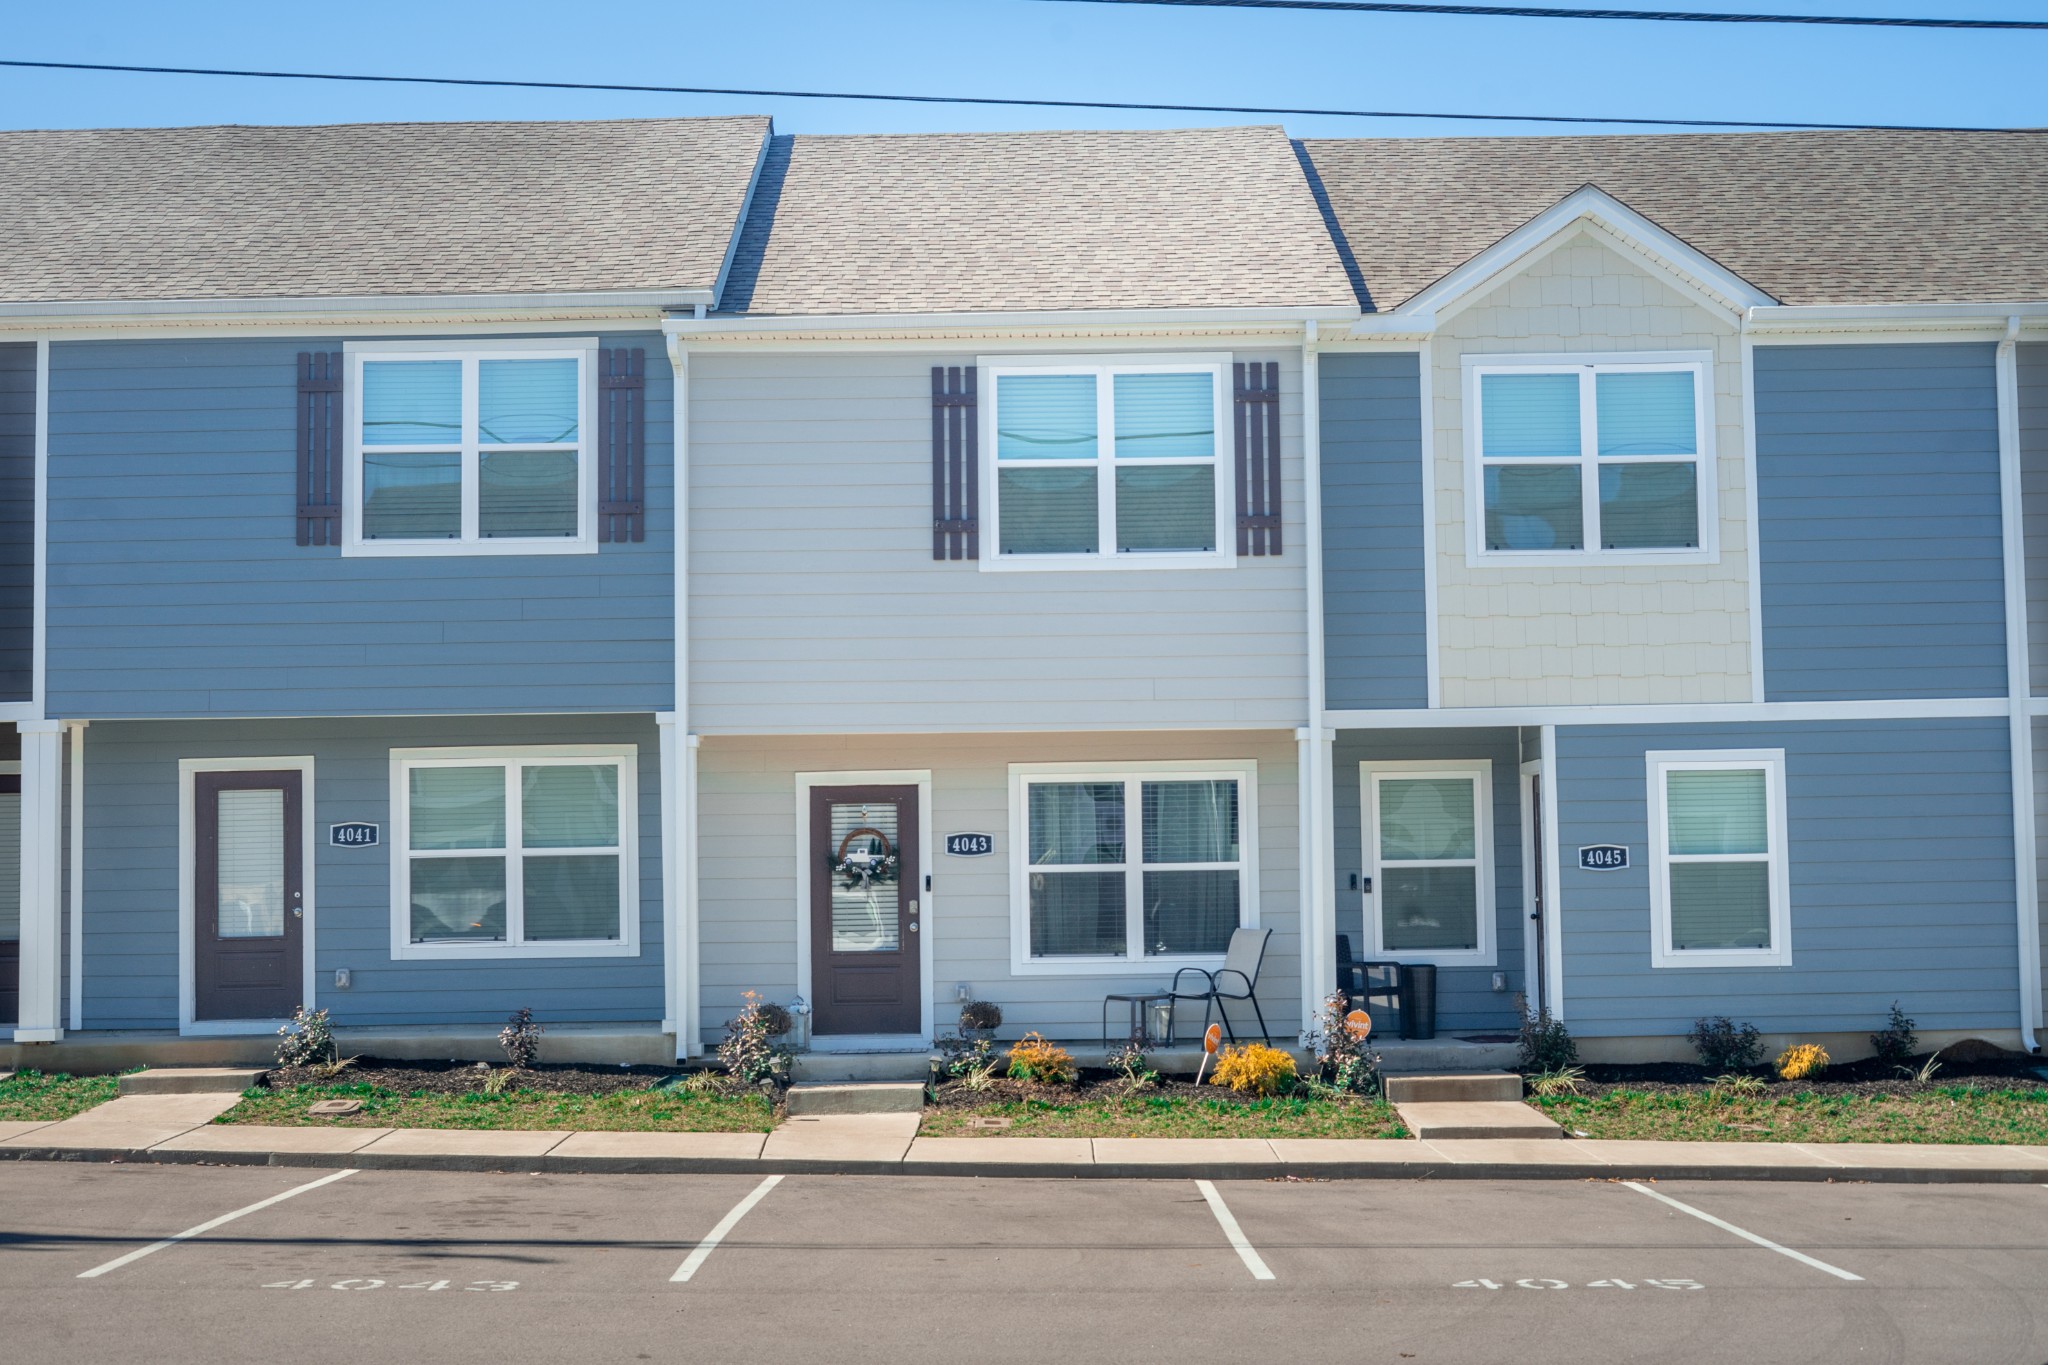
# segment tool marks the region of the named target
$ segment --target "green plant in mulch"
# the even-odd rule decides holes
[[[1745,1078],[1742,1083],[1718,1083],[1708,1092],[1656,1093],[1618,1089],[1595,1096],[1534,1097],[1528,1102],[1555,1120],[1594,1139],[1654,1139],[1700,1141],[1891,1142],[1990,1144],[2037,1144],[2048,1142],[2048,1090],[1940,1086],[1908,1094],[1819,1094],[1787,1088],[1777,1095]]]
[[[1518,1068],[1526,1075],[1553,1074],[1573,1068],[1579,1061],[1576,1043],[1563,1022],[1553,1017],[1546,1006],[1536,1011],[1527,1009],[1526,998],[1519,1000],[1521,1021],[1518,1033]]]
[[[23,1070],[0,1082],[0,1121],[19,1122],[42,1122],[66,1119],[116,1097],[119,1079],[114,1076],[75,1077],[64,1073],[48,1074],[35,1070]]]
[[[597,1095],[549,1092],[526,1088],[459,1094],[416,1092],[403,1094],[377,1086],[355,1085],[302,1085],[279,1090],[255,1089],[244,1092],[242,1102],[214,1121],[222,1124],[532,1130],[765,1132],[773,1125],[774,1109],[759,1093],[712,1093],[682,1086],[619,1090]],[[306,1111],[316,1100],[355,1099],[363,1108],[342,1118],[311,1118]]]
[[[1141,1092],[1125,1096],[1061,1102],[1041,1099],[994,1102],[969,1108],[928,1109],[920,1129],[922,1136],[969,1136],[988,1130],[975,1127],[975,1119],[1000,1118],[1011,1120],[1001,1135],[1039,1137],[1263,1137],[1403,1138],[1408,1136],[1391,1107],[1381,1102],[1288,1096],[1252,1101],[1190,1098]]]

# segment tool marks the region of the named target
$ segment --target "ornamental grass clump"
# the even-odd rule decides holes
[[[1806,1043],[1795,1045],[1785,1050],[1778,1058],[1775,1064],[1776,1073],[1782,1080],[1793,1081],[1815,1078],[1824,1073],[1830,1062],[1829,1054],[1819,1044]]]
[[[1264,1099],[1293,1090],[1297,1075],[1295,1060],[1284,1051],[1261,1044],[1246,1044],[1224,1049],[1218,1058],[1210,1083],[1227,1086],[1235,1092],[1256,1094]]]
[[[1008,1055],[1007,1075],[1013,1079],[1049,1085],[1069,1085],[1076,1079],[1076,1068],[1072,1055],[1035,1031],[1027,1034],[1012,1047]]]

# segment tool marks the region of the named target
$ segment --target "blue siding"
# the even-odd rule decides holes
[[[1749,725],[1559,728],[1559,847],[1621,842],[1635,851],[1634,865],[1622,872],[1584,872],[1561,857],[1566,1015],[1574,1032],[1588,1036],[1684,1034],[1700,1016],[1725,1014],[1772,1032],[1874,1031],[1894,998],[1926,1029],[2010,1029],[2017,1019],[2015,870],[2007,725],[2003,718]],[[1646,751],[1782,747],[1786,752],[1792,966],[1742,969],[1651,969]]]
[[[663,1016],[662,900],[658,737],[651,717],[593,716],[228,722],[100,722],[87,732],[84,1025],[89,1029],[175,1028],[178,1002],[178,760],[303,754],[314,756],[316,999],[338,1025],[496,1024],[523,1005],[545,1022],[658,1022]],[[554,744],[577,742],[638,744],[641,943],[639,957],[455,961],[390,960],[390,748],[459,744]],[[327,824],[364,819],[384,824],[387,843],[374,849],[335,849],[324,842]],[[351,989],[334,990],[331,973],[342,966],[352,970]]]
[[[1338,709],[1407,708],[1427,706],[1426,603],[1424,594],[1422,420],[1418,355],[1411,354],[1330,353],[1321,359],[1321,429],[1327,689],[1328,706]]]
[[[645,543],[604,545],[597,554],[343,560],[338,548],[296,545],[296,356],[301,349],[340,349],[334,338],[56,343],[52,349],[49,567],[49,714],[98,718],[665,710],[673,705],[673,575],[672,384],[658,335],[607,337],[604,344],[644,346],[648,365],[648,511]]]
[[[34,590],[34,521],[36,364],[34,343],[0,343],[0,701],[28,701],[32,693]]]
[[[1513,1030],[1517,1025],[1513,997],[1524,989],[1524,901],[1521,849],[1518,734],[1513,729],[1447,730],[1338,731],[1332,767],[1338,933],[1348,934],[1358,957],[1371,957],[1360,893],[1352,888],[1352,877],[1362,872],[1363,839],[1360,764],[1372,760],[1491,759],[1497,959],[1493,966],[1440,968],[1438,984],[1439,1030]],[[1496,969],[1507,973],[1508,990],[1493,992],[1490,980]]]
[[[2005,690],[2002,551],[1994,354],[1989,344],[1756,347],[1755,382],[1765,685],[1768,700],[2001,696]]]

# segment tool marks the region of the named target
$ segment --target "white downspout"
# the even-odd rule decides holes
[[[1329,736],[1325,727],[1326,687],[1321,466],[1320,461],[1320,367],[1318,323],[1305,322],[1302,351],[1305,596],[1307,648],[1306,669],[1307,727],[1299,733],[1298,760],[1303,766],[1303,798],[1298,816],[1303,824],[1303,1028],[1312,1026],[1321,1000],[1334,986],[1335,921]]]
[[[674,633],[674,706],[672,723],[675,747],[674,841],[678,866],[675,881],[674,923],[668,929],[676,966],[670,989],[679,1058],[701,1054],[698,1022],[700,1011],[697,840],[697,737],[690,728],[689,651],[689,482],[688,478],[689,358],[683,337],[672,330],[665,336],[673,379],[672,398],[674,515],[673,550]]]
[[[2029,713],[2031,689],[2023,495],[2016,352],[2020,318],[2011,315],[1996,350],[1996,383],[2001,494],[2012,798],[2014,827],[2019,989],[2019,1032],[2026,1051],[2040,1052],[2034,1031],[2041,1023],[2041,953],[2031,720]]]

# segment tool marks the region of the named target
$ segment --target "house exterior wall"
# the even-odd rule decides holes
[[[1416,353],[1371,353],[1334,351],[1320,357],[1323,562],[1327,704],[1334,709],[1428,706],[1427,605],[1425,593],[1420,358]]]
[[[1278,360],[1282,387],[1284,555],[1240,559],[1230,568],[987,572],[974,561],[934,562],[931,551],[931,366],[973,364],[975,352],[708,354],[691,356],[690,688],[692,728],[702,733],[820,733],[1294,726],[1306,721],[1300,360],[1297,351],[1241,352],[1237,360]],[[983,526],[982,553],[993,555],[992,529]]]
[[[1751,701],[1749,579],[1753,554],[1746,509],[1740,342],[1731,323],[1662,283],[1603,236],[1582,230],[1445,322],[1431,344],[1437,601],[1443,706],[1532,705]],[[1467,487],[1462,362],[1466,356],[1676,350],[1712,353],[1720,553],[1716,563],[1646,567],[1472,565],[1467,562]]]
[[[337,1026],[497,1024],[524,1005],[544,1022],[643,1022],[655,1028],[664,1015],[660,766],[654,718],[641,716],[340,718],[273,721],[95,722],[89,730],[86,752],[84,1025],[88,1029],[176,1029],[179,1009],[179,760],[193,758],[313,756],[312,932],[307,945],[314,967],[316,1001]],[[581,741],[638,745],[640,951],[637,957],[392,961],[390,858],[401,855],[390,809],[390,749],[463,745],[565,744]],[[385,841],[375,848],[335,848],[326,843],[328,824],[359,819],[383,825]],[[350,989],[332,987],[336,968],[351,970]]]
[[[1925,1029],[2010,1030],[2016,1017],[2014,846],[2007,722],[1997,717],[1966,719],[1558,728],[1558,848],[1617,842],[1641,853],[1624,872],[1589,872],[1561,859],[1565,1018],[1580,1037],[1682,1035],[1702,1015],[1734,1015],[1769,1033],[1869,1032],[1880,1026],[1894,998]],[[1790,889],[1791,966],[1733,969],[1651,968],[1646,750],[1784,749]]]
[[[1162,987],[1172,973],[1138,964],[1127,974],[1020,975],[1013,973],[1009,766],[1016,763],[1251,759],[1257,763],[1259,925],[1275,931],[1258,985],[1259,1003],[1277,1041],[1293,1039],[1299,1027],[1299,902],[1296,746],[1290,731],[1121,734],[707,737],[699,750],[700,850],[701,1033],[707,1044],[718,1039],[749,988],[778,1003],[814,993],[798,976],[797,773],[929,770],[934,840],[962,829],[996,834],[993,856],[955,859],[931,849],[932,884],[922,922],[934,957],[930,990],[937,1028],[950,1032],[960,983],[1005,1010],[1004,1039],[1035,1029],[1058,1040],[1098,1038],[1103,998],[1110,993]],[[1250,1012],[1231,1016],[1242,1037]],[[1180,1029],[1187,1036],[1196,1022],[1183,1011]]]
[[[34,592],[36,372],[35,343],[0,343],[0,701],[25,701],[32,696]]]
[[[2028,611],[2030,691],[2033,696],[2048,695],[2048,343],[2034,342],[2016,345],[2016,366]]]
[[[1758,345],[1754,361],[1761,528],[1764,680],[1767,700],[2003,696],[2006,690],[2003,573],[1996,382],[1991,344]]]
[[[605,544],[594,554],[344,559],[339,548],[296,544],[296,354],[343,347],[336,337],[54,342],[51,348],[48,714],[94,718],[616,711],[653,711],[674,705],[672,385],[658,334],[604,336],[603,343],[647,350],[647,533],[644,543]]]

